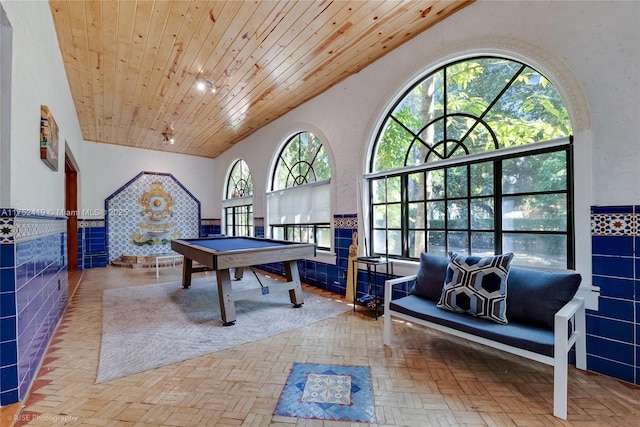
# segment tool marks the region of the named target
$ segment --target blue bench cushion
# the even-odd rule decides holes
[[[507,280],[506,317],[509,322],[513,321],[542,327],[553,330],[555,313],[573,298],[581,283],[581,276],[577,273],[554,273],[520,267],[511,266]],[[424,298],[428,300],[438,302],[441,296],[449,261],[447,257],[439,256],[426,253],[422,253],[415,283],[409,293]]]
[[[554,273],[518,267],[511,267],[508,278],[507,291],[507,318],[509,322],[514,321],[539,326],[553,330],[554,326],[554,314],[574,297],[581,283],[581,275],[577,273]]]
[[[427,321],[445,326],[494,341],[531,351],[538,354],[553,357],[554,340],[553,329],[548,329],[532,325],[525,325],[510,320],[509,324],[501,324],[475,317],[446,310],[439,309],[434,301],[428,300],[415,295],[409,295],[390,302],[390,309]]]

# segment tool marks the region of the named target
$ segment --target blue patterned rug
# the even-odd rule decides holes
[[[375,423],[376,421],[370,368],[362,366],[352,366],[316,364],[295,363],[288,378],[273,415],[312,419],[354,422]]]

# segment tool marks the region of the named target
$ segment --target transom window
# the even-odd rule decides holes
[[[250,171],[248,166],[244,160],[237,160],[234,164],[229,175],[226,194],[226,198],[229,199],[240,197],[251,196],[253,195],[253,185]]]
[[[225,221],[225,234],[232,236],[254,236],[253,209],[253,184],[250,171],[248,166],[244,160],[237,160],[232,167],[227,180],[226,198],[223,202],[224,215]]]
[[[405,92],[391,109],[378,132],[370,161],[369,190],[371,249],[372,253],[417,261],[421,252],[445,254],[449,251],[478,255],[514,252],[514,264],[566,269],[574,267],[571,127],[567,112],[557,91],[543,75],[523,63],[499,57],[480,57],[460,61],[441,67]]]
[[[293,135],[287,142],[279,156],[274,173],[272,190],[278,190],[296,187],[315,182],[328,181],[331,177],[331,172],[328,157],[325,152],[323,144],[320,141],[312,132],[304,131]]]
[[[329,249],[331,244],[330,216],[330,186],[331,170],[329,160],[323,145],[317,136],[307,130],[297,133],[289,138],[279,155],[273,172],[271,192],[267,196],[269,211],[269,221],[273,238],[314,243],[320,248]]]

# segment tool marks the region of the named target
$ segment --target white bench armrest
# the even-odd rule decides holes
[[[392,297],[392,293],[393,287],[402,284],[409,282],[416,279],[417,275],[410,275],[387,280],[385,281],[384,296],[384,309],[383,340],[384,345],[390,345],[391,339],[391,325],[390,304]]]
[[[586,331],[585,308],[584,299],[579,297],[575,297],[562,307],[554,316],[554,415],[565,420],[567,416],[568,356],[569,351],[575,344],[576,360],[576,367],[583,370],[586,369]]]

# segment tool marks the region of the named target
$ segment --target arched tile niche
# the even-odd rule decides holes
[[[175,177],[167,173],[141,172],[105,200],[105,215],[107,242],[107,251],[109,263],[123,256],[141,256],[166,253],[171,252],[170,240],[180,238],[194,238],[199,236],[200,203]]]

